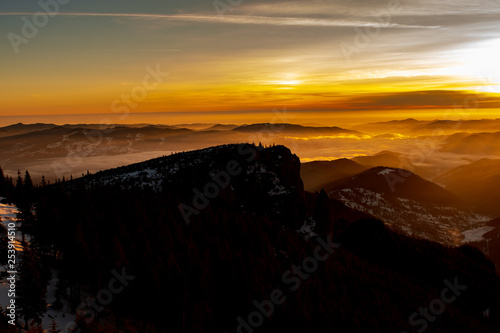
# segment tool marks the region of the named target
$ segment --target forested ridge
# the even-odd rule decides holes
[[[87,296],[94,297],[108,285],[114,271],[125,272],[135,278],[90,320],[86,311],[79,311],[78,328],[80,332],[238,332],[238,317],[245,319],[256,309],[253,303],[268,300],[273,289],[283,290],[286,300],[258,327],[239,328],[240,332],[424,332],[424,321],[409,323],[409,317],[441,295],[446,280],[452,282],[456,279],[467,288],[440,314],[425,324],[426,332],[498,332],[500,327],[500,283],[493,264],[478,250],[468,246],[453,248],[406,236],[390,230],[382,222],[350,209],[320,193],[304,193],[300,172],[300,161],[288,148],[281,146],[264,148],[253,145],[228,145],[187,153],[181,153],[74,179],[34,185],[28,173],[20,174],[15,181],[1,174],[0,195],[15,203],[21,211],[22,230],[32,237],[24,252],[23,280],[40,281],[31,285],[30,298],[21,312],[36,322],[47,306],[44,297],[46,285],[53,270],[58,272],[57,302],[51,307],[68,308],[75,314]],[[325,240],[330,236],[340,246],[293,290],[283,274],[313,255],[318,245],[317,236]],[[202,194],[209,183],[218,185],[217,195],[195,204],[196,188]],[[306,237],[299,231],[306,221],[314,221],[316,236]],[[0,319],[0,330],[7,332],[7,317]],[[213,178],[226,172],[230,176],[227,182],[221,175],[219,184]],[[6,259],[4,242],[0,260]]]

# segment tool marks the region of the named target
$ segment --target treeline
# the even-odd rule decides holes
[[[35,243],[29,244],[25,241],[25,235],[34,233],[34,228],[36,224],[35,204],[38,197],[35,186],[28,171],[23,176],[19,171],[15,184],[11,177],[6,176],[0,167],[0,197],[6,197],[8,202],[14,203],[18,208],[17,219],[22,222],[16,229],[16,237],[22,235],[21,239],[22,251],[17,251],[16,260],[17,269],[8,269],[20,272],[16,274],[16,288],[15,292],[16,304],[16,315],[24,318],[25,322],[24,328],[32,332],[38,332],[41,328],[41,318],[47,310],[46,296],[47,284],[51,277],[49,265],[44,259]],[[0,244],[0,263],[6,267],[8,256],[8,242],[7,231],[2,223],[0,230],[2,237]],[[0,327],[4,326],[5,332],[11,332],[13,326],[7,322],[11,319],[6,316],[6,309],[2,309],[0,316]],[[38,188],[46,185],[44,178]]]

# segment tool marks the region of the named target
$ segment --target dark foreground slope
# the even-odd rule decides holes
[[[422,332],[424,327],[430,332],[498,332],[500,285],[492,264],[478,251],[467,247],[451,248],[428,241],[412,239],[389,230],[381,222],[346,207],[322,194],[304,193],[300,176],[300,160],[285,147],[280,146],[261,149],[252,145],[228,145],[161,158],[38,189],[35,198],[36,216],[29,226],[33,236],[32,247],[43,265],[59,270],[60,283],[56,292],[59,307],[68,303],[73,312],[87,296],[102,295],[98,291],[108,287],[114,270],[136,276],[91,320],[81,319],[81,332],[274,332]],[[307,240],[298,231],[307,220],[318,226]],[[419,311],[437,304],[444,307],[427,319]],[[334,238],[335,246],[329,246],[327,235]],[[446,295],[446,303],[435,303]],[[484,318],[483,312],[488,310],[490,319]],[[360,214],[349,220],[350,213]],[[231,176],[223,181],[224,172]]]

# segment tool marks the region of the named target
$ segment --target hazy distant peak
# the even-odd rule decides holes
[[[391,123],[415,123],[422,122],[414,118],[406,118],[408,119],[400,120],[395,120],[388,122]]]
[[[315,127],[298,125],[294,124],[284,123],[258,123],[254,124],[248,125],[243,125],[236,127],[232,131],[245,132],[271,131],[277,133],[285,131],[298,133],[303,132],[307,132],[311,133],[315,132],[342,133],[356,133],[356,131],[344,129],[336,126],[330,127]]]
[[[400,153],[395,152],[386,150],[380,152],[375,154],[374,156],[387,155],[398,156],[402,156],[402,154]]]
[[[236,128],[241,126],[242,125],[228,124],[218,124],[214,125],[203,130],[206,130],[204,131],[211,130],[221,130],[223,131],[228,130],[232,130]]]

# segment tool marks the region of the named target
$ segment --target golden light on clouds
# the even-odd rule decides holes
[[[272,79],[266,82],[269,83],[267,84],[281,86],[277,88],[280,89],[291,89],[299,85],[303,82],[298,74],[287,73],[283,74],[276,74],[269,77],[276,78],[280,78],[278,79]]]
[[[333,115],[343,111],[374,111],[376,116],[386,118],[385,111],[392,111],[395,118],[405,109],[417,116],[421,110],[447,109],[463,102],[466,96],[479,92],[491,95],[477,106],[499,117],[500,98],[493,93],[500,93],[500,67],[498,61],[500,50],[500,24],[496,15],[500,12],[488,2],[480,0],[475,5],[459,0],[453,6],[427,0],[423,2],[406,4],[383,25],[373,17],[373,12],[387,9],[386,3],[364,1],[354,4],[350,2],[293,2],[283,6],[282,2],[246,3],[222,17],[215,13],[212,3],[199,1],[165,5],[163,9],[147,10],[147,4],[131,6],[129,13],[118,12],[111,4],[99,4],[103,12],[96,13],[93,5],[76,9],[69,7],[53,17],[34,39],[20,46],[19,55],[13,51],[8,39],[3,39],[0,54],[6,66],[0,84],[3,95],[0,115],[91,114],[112,112],[112,103],[141,84],[148,66],[160,66],[171,75],[139,101],[131,101],[130,113],[177,112],[212,112],[267,111],[286,104],[291,110],[304,112],[331,111]],[[22,17],[40,10],[34,3],[13,2],[12,8],[0,10],[2,34],[22,31]],[[359,46],[360,39],[364,42],[348,62],[338,46],[344,43]],[[358,31],[375,31],[379,33],[362,39]],[[440,14],[447,20],[434,20]],[[186,113],[186,123],[192,118]]]

